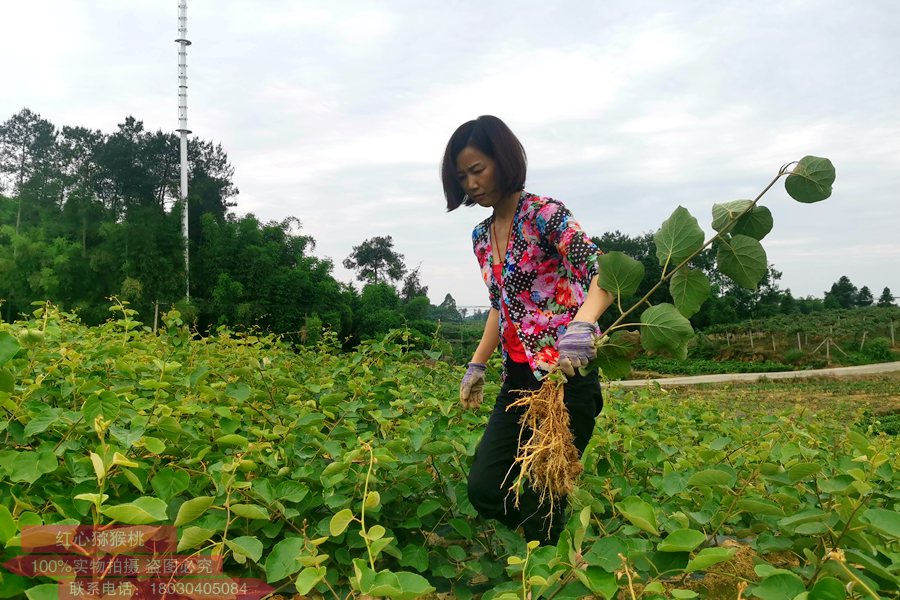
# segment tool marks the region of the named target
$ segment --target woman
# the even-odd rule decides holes
[[[509,128],[497,117],[483,116],[459,126],[450,139],[443,158],[442,179],[448,211],[477,204],[493,212],[473,230],[473,248],[489,293],[491,306],[481,340],[460,385],[460,400],[465,408],[477,408],[482,401],[486,362],[500,344],[503,358],[503,383],[468,476],[468,499],[483,517],[497,519],[512,529],[523,528],[526,539],[555,544],[564,525],[565,498],[555,502],[553,518],[532,489],[524,489],[517,509],[507,489],[518,473],[513,467],[520,436],[519,420],[524,409],[506,410],[524,391],[540,388],[540,380],[557,366],[566,374],[565,397],[576,448],[582,454],[593,431],[595,419],[603,407],[597,371],[581,376],[576,371],[596,355],[592,338],[599,333],[595,322],[612,302],[612,296],[597,286],[599,250],[559,201],[525,192],[526,158],[524,148]]]

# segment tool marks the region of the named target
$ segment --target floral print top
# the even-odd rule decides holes
[[[557,362],[556,340],[562,335],[584,301],[592,278],[599,273],[597,258],[601,251],[582,230],[568,209],[560,201],[547,197],[542,197],[523,191],[520,196],[512,226],[511,240],[502,267],[502,289],[493,275],[493,252],[490,232],[493,214],[473,229],[473,248],[489,293],[491,307],[500,310],[502,304],[506,306],[509,316],[524,347],[532,370],[538,380],[542,379]],[[504,332],[509,320],[500,318],[500,340],[504,339]],[[502,348],[505,365],[508,351]]]

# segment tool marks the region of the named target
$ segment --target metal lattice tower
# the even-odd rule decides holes
[[[184,258],[186,278],[186,298],[190,299],[189,286],[189,248],[188,225],[188,175],[187,152],[187,135],[193,132],[187,128],[187,67],[186,62],[187,46],[192,44],[187,38],[186,16],[187,8],[186,0],[179,0],[178,25],[178,37],[175,41],[179,44],[178,59],[178,94],[179,126],[177,130],[180,134],[180,166],[181,170],[180,189],[180,196],[182,203],[182,230],[184,242]]]

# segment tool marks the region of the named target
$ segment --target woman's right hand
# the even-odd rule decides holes
[[[484,376],[486,369],[486,363],[471,362],[467,364],[467,370],[462,380],[460,387],[460,401],[464,409],[479,407],[483,400]]]

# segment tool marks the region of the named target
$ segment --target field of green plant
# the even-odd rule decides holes
[[[871,415],[895,396],[896,377],[863,401],[805,402],[817,394],[799,387],[777,403],[759,401],[764,385],[712,396],[680,390],[611,390],[584,458],[585,474],[571,498],[572,514],[558,547],[527,545],[516,533],[480,519],[466,499],[465,475],[492,403],[475,412],[461,411],[456,397],[461,370],[412,349],[404,331],[343,354],[338,340],[326,336],[316,348],[292,348],[273,337],[219,331],[215,337],[196,338],[172,312],[155,336],[120,304],[107,324],[89,329],[51,307],[38,307],[31,321],[0,325],[0,538],[5,560],[18,553],[20,529],[29,524],[155,523],[179,527],[179,553],[223,554],[228,575],[266,579],[287,596],[416,598],[448,593],[461,598],[741,598],[817,600],[896,597],[900,572],[900,441],[879,431]],[[0,597],[53,598],[53,580],[15,576],[0,569]],[[497,379],[488,385],[488,398],[497,391]]]

